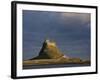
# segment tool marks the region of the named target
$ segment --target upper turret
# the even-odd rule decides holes
[[[46,38],[45,43],[49,46],[56,46],[56,43],[53,41],[51,41],[47,39]]]

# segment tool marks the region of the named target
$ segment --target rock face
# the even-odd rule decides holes
[[[54,41],[46,40],[45,40],[39,54],[37,57],[31,59],[31,60],[38,59],[56,59],[60,58],[64,56],[57,47],[56,43]]]

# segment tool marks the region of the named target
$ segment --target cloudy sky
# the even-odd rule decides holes
[[[23,59],[26,60],[31,58],[37,56],[40,50],[45,39],[47,39],[54,40],[56,43],[61,52],[70,57],[80,57],[81,59],[88,60],[90,59],[90,14],[88,13],[81,13],[63,12],[55,12],[39,11],[23,10]]]

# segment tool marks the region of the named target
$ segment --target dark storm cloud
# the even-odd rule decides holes
[[[89,59],[90,57],[90,14],[86,13],[76,13],[54,12],[50,12],[34,11],[30,11],[24,10],[23,13],[23,43],[24,59],[27,59],[33,56],[33,57],[37,55],[38,55],[40,49],[44,40],[47,38],[51,40],[54,40],[57,44],[57,45],[62,52],[66,55],[68,55],[74,57],[79,57],[85,59]]]

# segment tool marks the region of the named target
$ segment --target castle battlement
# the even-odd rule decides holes
[[[56,46],[56,43],[54,41],[46,40],[47,45],[52,46]]]

